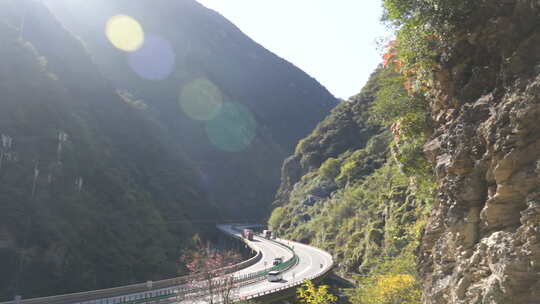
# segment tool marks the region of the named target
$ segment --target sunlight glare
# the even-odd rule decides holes
[[[215,118],[207,123],[206,130],[208,137],[212,144],[222,151],[233,152],[239,152],[248,148],[251,144],[256,134],[256,121],[248,108],[238,103],[227,103],[229,102],[223,104],[222,110],[220,112]]]
[[[221,91],[215,84],[208,80],[203,78],[199,78],[190,82],[183,87],[180,95],[179,102],[182,109],[186,115],[193,119],[207,121],[215,118],[222,108],[223,103],[223,99]]]
[[[115,15],[108,20],[106,27],[106,35],[110,42],[118,49],[128,52],[133,52],[140,48],[144,41],[144,34],[143,29],[139,22],[130,16],[124,15]]]
[[[156,81],[166,79],[171,74],[175,67],[175,53],[169,41],[155,35],[147,34],[143,46],[128,55],[128,61],[130,66],[141,78]]]

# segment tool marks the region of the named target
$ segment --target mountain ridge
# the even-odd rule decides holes
[[[219,201],[219,205],[228,205],[226,212],[240,207],[251,216],[260,217],[264,216],[279,181],[279,167],[282,159],[292,151],[297,140],[302,137],[335,106],[335,99],[329,92],[300,70],[247,37],[235,26],[225,19],[211,18],[219,15],[190,0],[175,2],[157,2],[150,13],[144,3],[134,4],[128,1],[115,2],[115,7],[109,7],[108,1],[97,1],[90,5],[99,7],[103,15],[100,20],[74,20],[73,16],[87,7],[79,8],[77,2],[62,7],[55,1],[46,2],[69,29],[85,41],[99,66],[117,87],[125,89],[135,96],[145,101],[169,131],[185,147],[190,158],[201,165],[200,169],[210,182],[208,186],[214,200]],[[207,121],[194,120],[181,110],[178,104],[180,95],[195,82],[200,83],[201,79],[215,90],[224,102],[240,106],[253,117],[255,132],[252,143],[241,151],[227,152],[208,139]],[[150,37],[157,35],[169,42],[176,56],[175,66],[168,77],[159,81],[146,81],[132,71],[125,58],[129,56],[113,48],[102,33],[108,17],[123,13],[132,16],[140,22]],[[238,184],[225,184],[231,177],[223,173],[236,171]],[[253,157],[259,160],[246,165]],[[267,173],[256,168],[262,165]],[[235,212],[228,212],[228,216],[235,217]],[[231,122],[230,118],[224,117],[225,122]],[[252,188],[259,188],[256,194]],[[240,195],[232,195],[233,190]],[[267,205],[263,210],[260,205]]]
[[[233,81],[224,76],[219,90],[223,91],[224,111],[216,116],[219,123],[233,124],[226,127],[192,119],[183,112],[179,99],[180,89],[195,80],[202,79],[203,87],[213,89],[206,75],[223,73],[208,57],[175,58],[191,70],[177,70],[167,86],[157,81],[143,79],[126,62],[128,54],[116,49],[105,39],[93,49],[84,36],[71,29],[41,1],[8,1],[0,2],[0,30],[6,42],[0,45],[0,52],[5,59],[0,64],[0,87],[2,94],[0,105],[0,264],[5,273],[0,280],[0,298],[10,300],[14,294],[22,294],[25,298],[102,288],[174,276],[185,271],[178,258],[196,233],[211,239],[215,229],[206,223],[244,217],[238,210],[246,211],[245,217],[254,218],[264,215],[279,180],[279,167],[271,166],[281,162],[292,139],[280,138],[278,130],[288,118],[262,117],[256,113],[276,105],[272,111],[277,114],[285,108],[292,108],[301,90],[284,91],[278,96],[263,95],[259,103],[265,106],[252,110],[247,102],[235,102],[241,95],[223,85]],[[298,83],[305,81],[308,95],[323,100],[296,125],[305,129],[332,105],[333,97],[305,74],[294,70]],[[230,65],[261,86],[267,79],[284,82],[274,75],[263,75],[244,68],[244,55]],[[105,36],[105,23],[82,33]],[[282,60],[265,54],[282,70],[290,69]],[[211,42],[220,46],[220,41],[202,40],[194,35],[191,39],[202,46]],[[100,58],[96,52],[102,46],[115,56]],[[219,134],[217,141],[211,142],[207,134]],[[93,20],[91,15],[78,15],[83,19]],[[117,65],[108,66],[112,62],[125,68],[114,71]],[[206,66],[205,70],[194,70],[197,65]],[[234,124],[239,118],[245,120],[241,125]],[[98,11],[100,3],[92,2]]]

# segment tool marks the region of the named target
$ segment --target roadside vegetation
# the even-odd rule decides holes
[[[301,287],[297,289],[297,295],[300,303],[313,304],[333,304],[337,302],[337,297],[328,291],[329,287],[328,285],[322,285],[316,286],[311,280],[306,280]]]
[[[384,0],[383,22],[395,30],[395,39],[389,43],[381,65],[360,94],[341,104],[305,139],[299,142],[293,159],[298,159],[304,172],[295,184],[280,192],[287,194],[286,200],[281,199],[268,223],[282,235],[316,245],[333,253],[339,274],[356,282],[358,287],[348,291],[350,302],[362,304],[404,304],[421,303],[421,285],[417,276],[415,251],[419,244],[426,218],[434,201],[435,186],[433,169],[422,150],[432,131],[430,101],[433,101],[437,72],[443,59],[451,54],[459,23],[465,20],[476,4],[468,0]]]

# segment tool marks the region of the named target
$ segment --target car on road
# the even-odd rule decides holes
[[[272,265],[273,263],[273,267],[274,266],[281,264],[283,262],[283,258],[281,257],[278,257],[274,258]]]
[[[270,282],[278,282],[282,281],[282,276],[281,272],[277,271],[270,271],[267,276],[267,280]]]

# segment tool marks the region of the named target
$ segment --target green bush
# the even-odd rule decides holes
[[[469,0],[383,0],[384,11],[382,21],[396,28],[397,33],[396,38],[397,54],[401,65],[401,69],[407,76],[414,75],[420,85],[430,84],[430,77],[436,65],[437,58],[444,52],[450,51],[459,27],[467,18],[478,4],[479,1]]]
[[[329,287],[328,285],[324,285],[316,286],[310,281],[306,280],[301,287],[297,289],[297,294],[298,298],[301,303],[312,304],[333,304],[337,302],[337,297],[328,291]]]
[[[268,225],[273,229],[277,229],[283,221],[284,217],[285,209],[282,207],[278,207],[274,209],[268,221]]]
[[[348,294],[354,303],[365,304],[421,304],[421,283],[417,278],[415,268],[415,259],[413,254],[409,253],[405,253],[394,259],[381,260],[368,276],[358,277],[359,283],[358,287]]]
[[[340,160],[339,160],[335,158],[328,158],[321,166],[319,169],[320,176],[333,180],[339,175],[340,171],[341,164]]]

